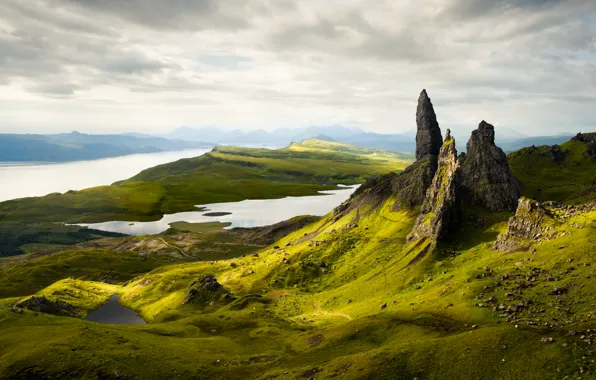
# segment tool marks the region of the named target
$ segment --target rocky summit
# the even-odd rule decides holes
[[[441,132],[431,100],[428,96],[426,90],[422,90],[418,100],[418,103],[416,115],[417,129],[416,144],[416,159],[419,160],[427,156],[438,156],[443,141]]]
[[[467,145],[467,153],[462,158],[462,164],[461,187],[468,202],[481,206],[488,211],[494,212],[515,210],[519,197],[519,191],[518,184],[509,167],[506,154],[495,145],[495,131],[494,126],[486,122],[482,121],[472,135]]]

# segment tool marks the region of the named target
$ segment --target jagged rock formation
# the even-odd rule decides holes
[[[519,196],[518,184],[509,167],[506,154],[495,145],[495,131],[492,125],[482,120],[477,130],[473,131],[467,146],[467,152],[465,156],[461,156],[462,163],[461,186],[463,193],[463,197],[491,212],[512,211],[516,209]]]
[[[66,302],[58,300],[54,302],[48,299],[44,296],[38,297],[34,296],[23,301],[15,306],[22,309],[25,308],[32,311],[41,312],[54,315],[62,316],[77,317],[81,310]]]
[[[185,296],[183,303],[184,305],[190,303],[199,305],[201,307],[205,307],[210,306],[216,303],[228,303],[236,299],[219,283],[214,275],[204,275],[199,279],[192,282]]]
[[[438,240],[443,240],[454,228],[457,224],[458,220],[458,204],[457,193],[459,169],[460,167],[454,138],[452,138],[449,130],[447,130],[447,135],[444,143],[440,150],[438,162],[438,168],[432,183],[427,192],[426,197],[421,209],[421,213],[416,222],[413,230],[408,237],[409,242],[416,241],[422,238],[430,238],[433,249]]]
[[[585,144],[587,149],[585,155],[594,158],[596,158],[596,133],[589,133],[585,134],[579,133],[571,140],[573,141],[577,141],[581,142]]]
[[[416,147],[416,159],[419,160],[427,156],[438,156],[443,141],[441,132],[432,103],[425,90],[423,90],[419,96],[416,117],[417,126]]]
[[[554,215],[545,207],[541,203],[525,197],[521,197],[515,215],[509,219],[507,231],[499,235],[493,247],[496,251],[509,251],[522,249],[525,250],[529,249],[532,242],[537,242],[554,238],[556,234],[556,228],[557,222]]]
[[[334,211],[335,217],[337,219],[366,203],[379,203],[384,201],[392,195],[396,195],[397,200],[393,206],[394,211],[416,207],[423,204],[427,190],[431,185],[438,166],[438,155],[443,141],[441,132],[432,103],[424,89],[419,96],[416,117],[417,126],[416,149],[416,161],[402,172],[398,174],[392,174],[372,179],[366,183],[347,201]]]

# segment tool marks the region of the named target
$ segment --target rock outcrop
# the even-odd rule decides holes
[[[185,296],[183,303],[185,305],[191,303],[203,307],[211,306],[215,304],[229,303],[235,299],[217,280],[214,275],[204,275],[199,279],[192,282]]]
[[[482,120],[477,130],[473,131],[467,146],[467,153],[462,158],[461,180],[462,196],[474,204],[482,207],[491,212],[515,211],[519,197],[519,191],[518,184],[509,167],[506,154],[495,145],[495,131],[492,125]]]
[[[434,177],[433,181],[426,194],[425,200],[421,208],[421,213],[418,218],[412,231],[408,237],[408,242],[412,242],[425,238],[430,238],[432,250],[438,241],[445,239],[454,229],[458,223],[458,214],[459,210],[457,194],[458,190],[458,178],[460,166],[454,139],[452,138],[449,130],[447,130],[446,138],[443,145],[440,150],[438,161],[438,168]]]
[[[586,149],[585,156],[588,157],[596,158],[596,133],[588,133],[584,134],[580,133],[579,134],[575,136],[572,140],[572,141],[576,141],[584,143],[586,145]]]
[[[427,156],[436,156],[439,154],[443,141],[441,132],[432,103],[425,90],[423,90],[419,96],[416,117],[417,126],[416,147],[416,159],[419,160]]]
[[[56,301],[52,301],[43,296],[39,297],[33,296],[17,304],[16,307],[23,309],[24,308],[33,311],[61,316],[76,317],[80,314],[80,310],[74,306],[66,302],[58,300]]]
[[[519,201],[515,216],[511,217],[508,222],[507,230],[499,235],[493,247],[496,251],[528,250],[533,242],[550,239],[556,237],[556,231],[555,227],[558,223],[552,213],[540,203],[525,197],[521,197]]]

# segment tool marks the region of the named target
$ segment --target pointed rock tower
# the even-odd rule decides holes
[[[428,96],[426,90],[422,90],[418,100],[416,116],[417,129],[416,146],[416,157],[417,161],[392,181],[392,191],[398,195],[398,201],[394,206],[394,210],[422,205],[424,201],[427,190],[431,184],[434,176],[437,170],[438,156],[443,143],[442,135],[431,100]]]
[[[490,212],[515,211],[517,207],[519,196],[518,184],[509,167],[506,154],[495,145],[495,131],[494,126],[482,120],[478,129],[472,132],[472,136],[467,145],[467,154],[462,158],[461,181],[462,195],[476,205],[481,206]]]
[[[424,238],[429,238],[431,242],[431,249],[435,248],[437,241],[442,240],[457,226],[459,209],[457,203],[458,179],[460,167],[455,143],[455,139],[451,135],[450,130],[447,130],[447,134],[444,142],[440,150],[438,161],[438,169],[434,177],[432,184],[428,190],[418,218],[412,231],[408,237],[408,242],[412,242]]]
[[[417,126],[416,147],[416,159],[419,160],[427,156],[438,156],[443,142],[442,135],[431,100],[428,96],[426,91],[424,88],[419,96],[416,117]]]

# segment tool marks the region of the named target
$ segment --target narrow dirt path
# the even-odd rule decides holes
[[[180,254],[184,256],[184,257],[193,258],[193,257],[187,254],[180,248],[176,246],[170,244],[162,238],[159,238],[165,245],[169,247],[177,250]]]

